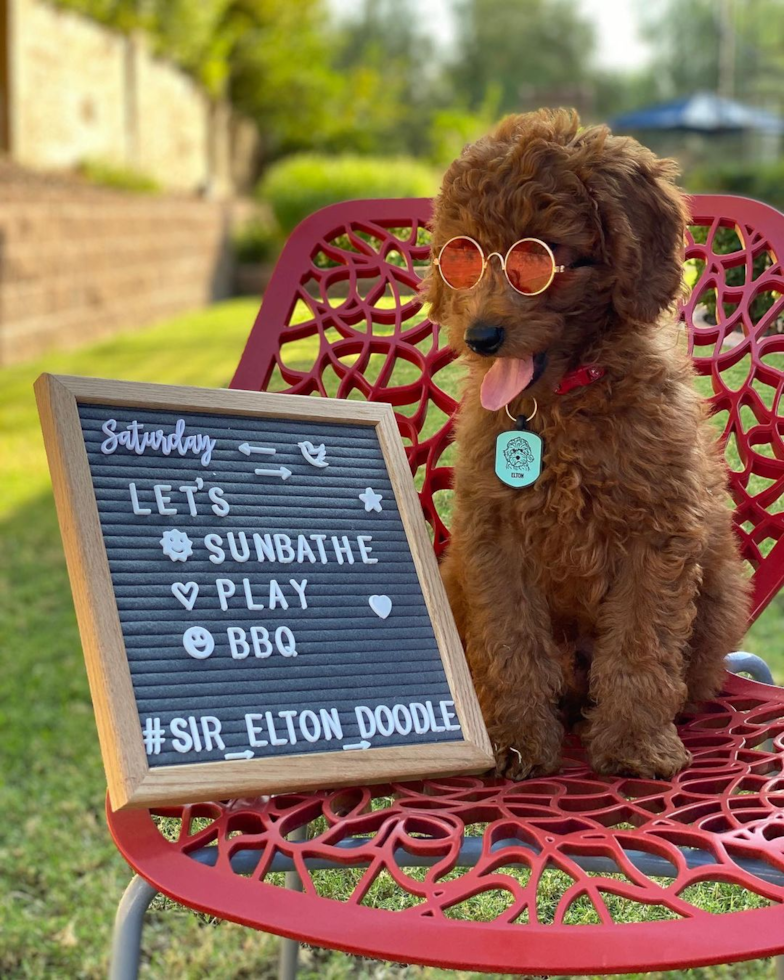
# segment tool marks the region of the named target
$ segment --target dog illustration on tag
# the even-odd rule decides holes
[[[504,456],[509,470],[529,469],[529,464],[534,461],[534,457],[529,445],[524,437],[518,436],[510,441],[504,450]]]
[[[501,433],[497,438],[496,447],[495,472],[501,481],[511,487],[520,488],[532,485],[541,474],[542,464],[542,439],[535,432],[515,430]]]

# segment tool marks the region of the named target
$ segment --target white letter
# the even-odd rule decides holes
[[[280,654],[286,657],[293,657],[297,656],[297,651],[295,647],[295,639],[293,633],[288,627],[283,626],[277,628],[275,632],[275,644]]]
[[[378,562],[378,559],[369,557],[372,548],[364,544],[373,540],[371,535],[359,535],[357,538],[357,543],[363,563],[369,564]]]
[[[301,607],[304,610],[308,608],[305,596],[305,591],[307,584],[307,580],[305,579],[301,580],[301,582],[292,579],[289,580],[290,584],[300,597]]]
[[[221,723],[217,717],[213,716],[201,716],[201,724],[205,747],[205,751],[209,751],[212,749],[214,740],[216,747],[221,750],[225,750],[225,745],[220,734],[221,730]]]
[[[319,740],[321,733],[318,717],[312,710],[305,709],[300,713],[299,720],[300,729],[304,738],[309,742],[313,743]],[[306,722],[312,726],[312,730],[308,730]]]
[[[216,579],[216,587],[220,602],[221,610],[228,611],[228,604],[227,599],[231,597],[235,594],[236,588],[234,584],[230,579]]]
[[[117,424],[116,419],[108,419],[102,426],[102,432],[110,437],[101,443],[101,451],[105,454],[111,454],[117,449],[118,437],[114,434]]]
[[[253,539],[256,550],[258,562],[263,562],[265,559],[272,562],[275,562],[275,553],[271,537],[269,533],[265,534],[263,537],[257,533],[253,533]]]
[[[188,716],[189,728],[193,739],[195,751],[202,751],[202,746],[195,716]]]
[[[409,706],[412,715],[414,727],[414,731],[418,734],[423,734],[429,731],[429,720],[427,710],[423,704],[416,702],[412,702]]]
[[[249,578],[245,578],[242,580],[246,598],[247,608],[254,611],[265,609],[263,603],[256,604],[253,599]]]
[[[189,510],[191,516],[197,516],[197,509],[195,503],[195,494],[199,488],[195,485],[184,485],[179,488],[180,492],[185,494],[188,502]]]
[[[407,706],[399,703],[393,706],[392,712],[395,724],[395,728],[398,733],[402,735],[406,735],[412,730],[412,719],[411,714]],[[400,717],[402,714],[404,718],[404,723]]]
[[[272,610],[276,609],[279,604],[284,610],[289,608],[289,605],[278,585],[277,581],[273,579],[269,584],[269,609]]]
[[[277,713],[285,720],[289,734],[289,740],[291,744],[296,744],[297,740],[293,722],[292,720],[293,716],[297,714],[296,710],[288,709],[290,710],[282,710]]]
[[[166,504],[170,503],[171,498],[164,495],[163,491],[171,491],[172,487],[169,485],[156,485],[153,487],[159,514],[164,515],[174,515],[178,513],[177,509],[166,507]]]
[[[343,552],[345,552],[346,558],[349,564],[354,564],[354,557],[352,552],[350,543],[346,535],[342,535],[342,545],[339,541],[337,536],[332,535],[331,539],[339,565],[344,563]]]
[[[460,725],[451,723],[456,716],[455,711],[450,711],[449,706],[454,709],[454,701],[450,700],[442,700],[440,703],[440,707],[445,726],[447,731],[460,731]]]
[[[183,753],[190,751],[193,746],[193,741],[191,736],[188,732],[188,723],[186,718],[173,718],[169,725],[170,731],[174,737],[171,740],[172,747],[178,752]]]
[[[316,563],[316,558],[304,534],[299,534],[297,540],[297,562],[301,563],[306,559],[312,563]]]
[[[129,483],[129,489],[132,502],[133,512],[136,515],[149,515],[152,513],[151,509],[140,507],[137,494],[135,483]]]
[[[249,560],[250,556],[250,551],[245,532],[237,532],[237,538],[242,546],[239,550],[236,545],[235,536],[234,532],[228,532],[227,535],[228,546],[232,556],[238,563],[243,563]]]
[[[296,556],[294,550],[291,545],[291,540],[289,536],[285,534],[274,534],[273,537],[277,554],[277,558],[280,563],[289,563],[294,561]]]
[[[394,732],[395,728],[393,716],[388,706],[382,704],[377,706],[374,713],[377,727],[379,734],[385,737],[389,737]]]
[[[269,745],[268,741],[256,737],[261,733],[262,729],[253,723],[262,720],[263,716],[257,713],[246,713],[245,716],[246,727],[248,732],[249,744],[254,747],[263,747]]]
[[[212,504],[212,509],[216,516],[224,517],[229,513],[230,509],[228,502],[224,497],[224,491],[219,487],[213,487],[208,490],[208,497]]]
[[[325,534],[310,534],[310,539],[315,541],[320,558],[322,564],[326,564],[328,561],[323,541],[327,538]]]
[[[225,553],[221,546],[222,539],[219,534],[212,533],[205,536],[204,543],[207,550],[211,553],[209,559],[212,563],[219,564],[223,563],[225,559]]]
[[[254,649],[254,654],[256,658],[266,658],[270,656],[273,648],[269,640],[269,634],[267,628],[260,626],[253,626],[250,631]]]
[[[372,737],[375,733],[375,722],[372,710],[365,706],[356,706],[355,711],[361,739],[366,739]]]
[[[439,726],[436,720],[432,703],[430,700],[425,702],[425,706],[428,713],[431,724],[431,730],[434,732],[442,732],[446,730],[443,726]]]
[[[246,633],[244,629],[240,627],[228,627],[227,634],[230,646],[232,659],[245,659],[250,652],[250,648],[246,640]]]
[[[273,717],[270,711],[266,711],[265,714],[267,724],[270,736],[271,745],[284,745],[288,744],[286,738],[282,739],[278,738],[274,725]]]
[[[330,740],[333,736],[339,739],[343,739],[343,732],[337,708],[328,709],[321,708],[319,711],[325,739]]]

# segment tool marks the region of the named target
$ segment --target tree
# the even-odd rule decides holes
[[[718,0],[668,0],[664,6],[638,5],[641,13],[643,33],[652,45],[653,51],[651,73],[656,82],[659,98],[663,100],[689,95],[701,90],[716,91],[718,86],[720,49],[720,5]]]
[[[443,90],[441,71],[442,66],[433,42],[418,27],[419,0],[365,0],[357,15],[340,25],[339,44],[334,63],[336,69],[341,72],[371,71],[379,80],[384,120],[382,130],[375,126],[379,142],[378,149],[388,153],[404,151],[419,154],[427,151],[430,145],[433,112],[439,105],[447,103],[448,93]]]
[[[453,89],[474,110],[484,103],[489,92],[496,91],[499,112],[521,111],[554,102],[575,104],[579,108],[590,109],[592,68],[595,40],[593,27],[578,11],[574,0],[459,0],[456,7],[458,19],[458,53],[450,72]]]
[[[651,9],[650,5],[638,0],[645,33],[655,49],[652,70],[661,99],[688,95],[700,90],[717,91],[721,88],[728,94],[740,99],[781,108],[784,100],[784,0],[669,0],[663,7]]]

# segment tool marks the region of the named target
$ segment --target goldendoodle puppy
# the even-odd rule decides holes
[[[720,687],[724,655],[738,647],[748,623],[748,589],[731,523],[724,465],[692,379],[692,367],[669,316],[681,288],[686,201],[673,182],[677,169],[630,138],[613,137],[606,127],[581,129],[575,112],[546,110],[505,118],[492,133],[467,147],[445,174],[433,218],[433,266],[424,287],[433,320],[446,326],[450,343],[464,358],[469,372],[458,420],[455,510],[443,574],[497,756],[497,772],[517,779],[559,768],[564,718],[577,716],[591,763],[597,772],[669,777],[691,761],[673,722],[686,703],[710,698]]]

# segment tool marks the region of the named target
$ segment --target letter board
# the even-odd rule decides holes
[[[492,754],[390,406],[290,396],[43,376],[36,387],[112,801],[117,808],[472,771],[492,766]]]

